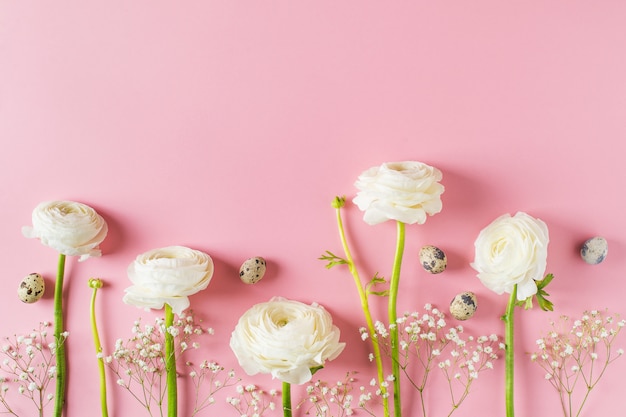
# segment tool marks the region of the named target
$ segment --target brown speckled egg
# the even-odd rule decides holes
[[[253,284],[257,282],[262,279],[266,271],[266,262],[264,258],[260,257],[255,257],[247,259],[240,268],[239,274],[240,278],[244,283],[249,284]]]
[[[45,283],[43,278],[40,274],[36,273],[31,273],[22,280],[18,288],[18,296],[20,300],[26,303],[33,303],[39,300],[43,296],[45,289]]]
[[[459,320],[466,320],[472,317],[476,311],[478,306],[477,299],[475,294],[471,292],[462,292],[464,293],[457,294],[451,302],[450,305],[450,311],[453,317]]]
[[[430,273],[435,274],[441,273],[446,269],[447,265],[447,258],[444,252],[440,249],[434,246],[430,245],[426,245],[421,248],[419,254],[419,258],[420,262],[425,270]]]

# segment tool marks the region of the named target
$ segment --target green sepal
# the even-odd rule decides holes
[[[345,196],[336,196],[331,204],[333,208],[337,209],[342,208],[345,206],[346,198]]]
[[[323,364],[318,366],[310,368],[310,371],[312,375],[313,375],[318,371],[324,368]]]

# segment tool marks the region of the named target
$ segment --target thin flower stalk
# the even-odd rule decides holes
[[[506,417],[514,417],[514,310],[517,300],[517,283],[512,290],[503,320],[505,321],[505,397]]]
[[[165,366],[166,372],[168,409],[168,417],[177,417],[177,386],[176,363],[176,358],[174,344],[174,336],[170,333],[174,323],[174,314],[170,305],[169,304],[165,304],[165,356],[166,362]]]
[[[341,210],[345,205],[345,197],[335,197],[333,204],[336,214],[336,220],[341,242],[345,255],[345,259],[338,258],[329,253],[330,257],[323,257],[319,259],[330,260],[328,267],[343,263],[347,265],[352,276],[359,296],[361,306],[369,333],[372,337],[371,343],[373,351],[373,358],[376,365],[378,382],[380,387],[382,400],[384,417],[390,417],[389,402],[385,380],[383,363],[379,345],[374,338],[376,334],[374,323],[369,306],[368,294],[362,282],[348,243],[343,223]]]
[[[401,399],[400,367],[398,362],[399,356],[399,341],[397,323],[397,301],[399,286],[401,268],[405,242],[405,224],[397,220],[397,239],[396,250],[390,283],[390,289],[388,303],[388,317],[389,323],[394,325],[390,327],[390,331],[391,353],[393,382],[394,415],[398,417],[402,416]]]
[[[63,334],[65,333],[64,324],[63,301],[63,286],[66,254],[60,253],[59,255],[57,273],[54,292],[54,334],[57,367],[55,399],[53,414],[54,417],[61,417],[65,403],[66,381],[66,369],[67,365],[66,348],[65,343],[61,343],[64,339]]]
[[[90,279],[88,282],[89,287],[93,289],[90,305],[90,318],[95,349],[97,357],[99,374],[101,411],[102,417],[108,417],[107,396],[106,377],[104,360],[103,355],[103,349],[101,343],[97,326],[96,311],[95,307],[96,301],[96,297],[98,289],[103,287],[103,283],[101,279]]]
[[[292,417],[292,412],[291,389],[291,384],[287,382],[283,381],[282,384],[282,399],[283,417]]]

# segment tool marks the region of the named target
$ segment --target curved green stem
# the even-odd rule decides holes
[[[517,285],[516,283],[510,296],[505,315],[502,317],[505,322],[505,390],[506,412],[506,417],[514,417],[514,310],[517,298]]]
[[[95,308],[96,297],[98,289],[103,285],[102,280],[98,279],[90,279],[88,283],[89,287],[93,289],[90,305],[90,318],[95,348],[98,356],[98,364],[100,379],[100,396],[102,417],[108,417],[107,399],[106,378],[104,360],[102,356],[102,351],[103,351],[98,332]]]
[[[177,417],[177,386],[176,363],[176,359],[174,347],[174,338],[169,329],[173,326],[174,314],[169,304],[165,304],[165,345],[167,389],[168,407],[168,417]]]
[[[63,287],[65,264],[65,255],[60,253],[58,263],[54,294],[54,329],[55,351],[57,372],[56,379],[55,402],[53,413],[54,417],[62,417],[65,402],[66,380],[66,369],[67,365],[65,341],[63,335],[64,331],[63,296]]]
[[[341,205],[336,206],[336,217],[341,241],[346,258],[347,264],[354,280],[357,290],[369,333],[371,337],[372,347],[377,370],[377,375],[381,392],[383,407],[384,417],[389,417],[390,413],[389,408],[389,402],[387,394],[387,389],[384,384],[385,380],[382,359],[379,346],[377,342],[374,338],[376,334],[373,319],[369,308],[369,304],[367,294],[364,288],[347,242],[341,215]]]
[[[405,235],[405,224],[397,220],[397,235],[396,250],[390,284],[390,289],[388,307],[388,317],[390,328],[390,336],[392,360],[392,369],[394,389],[393,395],[394,401],[394,415],[397,417],[402,416],[400,388],[399,344],[399,339],[397,325],[397,301],[401,268],[404,249]]]
[[[292,417],[291,392],[291,387],[290,383],[282,381],[282,395],[283,417]]]

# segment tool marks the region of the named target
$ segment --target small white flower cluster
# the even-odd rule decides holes
[[[272,411],[276,409],[275,399],[279,394],[279,392],[275,390],[265,391],[253,384],[248,384],[246,385],[237,385],[236,388],[237,395],[232,397],[230,396],[226,398],[226,402],[236,409],[240,417],[261,417],[265,411],[270,410]]]
[[[620,320],[616,315],[612,315],[607,311],[592,310],[584,311],[580,319],[573,319],[568,316],[561,316],[559,322],[551,322],[551,329],[546,336],[535,341],[539,350],[531,354],[531,360],[539,365],[545,372],[545,378],[557,391],[563,405],[563,412],[565,416],[579,415],[589,394],[604,374],[609,364],[624,354],[624,350],[613,346],[615,339],[626,324],[626,320]],[[582,380],[583,384],[576,389],[577,382]],[[577,399],[579,405],[575,405]]]
[[[357,409],[368,410],[368,405],[373,399],[373,395],[366,387],[362,386],[359,389],[359,396],[356,400],[352,392],[355,383],[354,372],[348,372],[343,380],[337,382],[333,385],[325,381],[318,380],[306,386],[306,392],[307,396],[299,403],[298,408],[305,408],[307,416],[311,414],[317,417],[341,417],[353,415]]]
[[[428,377],[432,369],[439,369],[445,376],[451,397],[452,411],[456,410],[468,395],[471,384],[478,378],[480,372],[493,368],[494,361],[498,359],[497,350],[504,350],[504,344],[496,334],[476,337],[470,335],[464,338],[464,326],[448,326],[445,314],[430,304],[426,304],[424,313],[417,312],[407,313],[398,318],[396,322],[387,327],[381,322],[375,324],[376,334],[368,336],[366,328],[360,328],[361,338],[365,341],[369,336],[378,341],[382,352],[391,357],[391,348],[389,340],[389,329],[397,326],[399,338],[400,355],[398,359],[400,367],[409,382],[419,393],[422,400],[424,399],[424,392],[431,381]]]
[[[191,369],[188,374],[195,389],[195,399],[192,416],[216,402],[215,398],[215,394],[222,389],[233,385],[240,380],[235,378],[235,374],[233,370],[229,371],[223,379],[221,378],[224,368],[215,362],[210,362],[205,360],[196,367],[192,362],[186,362],[186,366]]]
[[[163,318],[156,318],[154,324],[147,324],[142,327],[141,318],[135,321],[132,328],[132,337],[125,341],[119,338],[116,342],[113,353],[105,357],[105,362],[116,376],[116,383],[127,390],[147,409],[152,409],[154,404],[161,409],[165,395],[166,386],[165,353],[165,331],[174,337],[176,359],[181,360],[182,356],[190,347],[197,349],[201,345],[194,339],[204,334],[213,334],[213,329],[204,329],[196,323],[192,312],[188,311],[177,317],[172,326],[166,329]],[[213,372],[207,362],[207,368],[200,368],[201,373],[206,371]],[[199,376],[197,370],[195,375]]]
[[[5,338],[1,350],[4,359],[0,363],[0,402],[8,414],[16,415],[9,403],[7,396],[11,388],[17,387],[17,391],[31,400],[37,410],[37,415],[42,415],[44,407],[55,397],[48,389],[51,382],[56,376],[56,364],[55,355],[57,343],[48,339],[52,335],[48,334],[49,322],[41,322],[38,329],[34,329],[29,335],[16,335],[11,338]],[[63,332],[59,344],[63,344],[69,333]],[[50,391],[54,390],[53,386]]]

